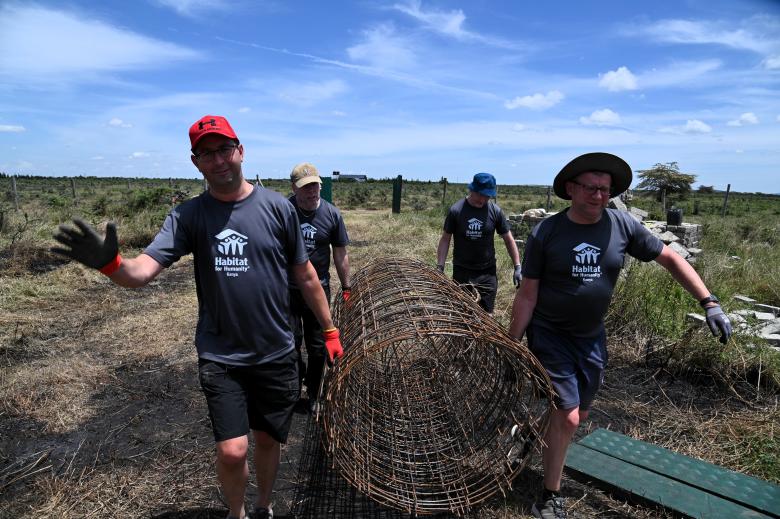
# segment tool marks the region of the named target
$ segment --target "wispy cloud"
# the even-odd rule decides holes
[[[128,158],[133,159],[146,158],[150,157],[150,153],[149,152],[141,151],[136,151],[131,154]]]
[[[19,83],[34,81],[65,81],[69,82],[91,79],[92,74],[152,68],[173,62],[197,59],[201,56],[200,52],[121,29],[95,19],[85,19],[75,13],[38,7],[6,6],[0,8],[0,48],[7,49],[0,54],[0,77]]]
[[[414,65],[416,61],[412,43],[408,39],[397,34],[393,25],[386,22],[363,32],[364,40],[357,44],[348,48],[347,53],[351,60],[368,64],[375,67],[396,70],[402,70]]]
[[[225,0],[155,0],[155,3],[174,10],[179,14],[185,16],[198,16],[210,11],[219,10],[226,10],[231,4]]]
[[[768,70],[775,70],[780,69],[780,55],[773,55],[767,57],[762,63],[763,67]]]
[[[482,34],[468,30],[464,26],[467,17],[461,9],[450,11],[441,11],[433,9],[424,10],[420,0],[409,0],[408,2],[394,4],[392,8],[415,19],[428,29],[442,35],[466,42],[473,42],[511,50],[526,50],[528,45],[518,42],[511,41],[501,38]]]
[[[544,110],[556,105],[564,99],[565,95],[556,89],[545,94],[538,93],[521,97],[517,97],[504,103],[504,106],[508,109],[512,110],[521,107],[528,108],[534,110]]]
[[[133,125],[129,123],[124,122],[122,119],[114,117],[108,123],[109,126],[120,128],[132,128]]]
[[[702,77],[713,71],[720,69],[722,65],[721,61],[717,59],[709,59],[701,61],[684,61],[673,63],[663,68],[654,68],[641,73],[638,78],[638,83],[644,88],[659,88],[673,86],[682,86],[700,81]]]
[[[24,126],[16,125],[0,125],[0,133],[20,133],[26,131],[26,129]]]
[[[585,125],[608,126],[613,126],[621,123],[621,118],[619,114],[607,108],[595,111],[589,117],[580,117],[579,122]]]
[[[346,83],[340,80],[329,80],[316,83],[306,83],[302,84],[298,83],[285,88],[279,93],[279,97],[285,101],[297,105],[306,107],[311,106],[336,96],[349,90]]]
[[[630,90],[636,90],[638,87],[636,76],[625,66],[621,66],[616,71],[610,71],[600,76],[599,86],[610,91],[616,92]]]
[[[776,54],[780,48],[780,41],[778,29],[780,21],[776,16],[758,15],[746,19],[734,21],[710,21],[675,19],[667,19],[658,21],[642,27],[632,27],[625,33],[641,36],[648,36],[657,42],[681,44],[718,45],[736,49],[750,51],[761,54]]]
[[[759,123],[759,119],[753,112],[747,112],[740,115],[737,119],[729,121],[727,124],[728,126],[737,127],[748,125],[753,125]]]

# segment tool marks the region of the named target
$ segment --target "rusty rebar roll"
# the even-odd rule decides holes
[[[322,415],[326,446],[338,471],[351,485],[378,503],[416,515],[444,512],[462,515],[497,492],[505,493],[546,431],[552,392],[548,377],[536,359],[464,291],[438,271],[412,259],[380,258],[353,276],[351,296],[346,303],[339,297],[333,309],[346,354],[327,375],[324,396],[327,402]]]

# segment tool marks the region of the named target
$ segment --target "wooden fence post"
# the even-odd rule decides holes
[[[17,188],[16,180],[16,176],[15,175],[11,177],[11,180],[13,193],[15,210],[18,211],[19,209],[19,204]]]
[[[448,182],[446,177],[442,177],[443,188],[442,201],[442,205],[446,205],[446,195]]]
[[[169,177],[169,185],[172,189],[174,186],[173,178]]]
[[[727,189],[725,193],[724,200],[722,208],[721,217],[725,217],[726,214],[729,195],[730,189],[730,184],[727,184]]]
[[[546,199],[545,212],[549,212],[551,204],[551,186],[548,186],[547,190]]]
[[[392,213],[400,214],[401,210],[401,205],[402,183],[402,176],[398,175],[393,181],[393,190],[392,209]]]
[[[71,184],[72,196],[75,202],[77,199],[76,186],[74,177],[71,177]]]

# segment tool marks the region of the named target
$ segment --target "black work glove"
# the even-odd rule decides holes
[[[105,239],[98,235],[93,228],[80,219],[73,220],[77,228],[64,225],[59,225],[59,233],[55,234],[53,238],[68,248],[53,247],[51,251],[68,257],[92,268],[99,270],[106,266],[114,260],[118,253],[118,243],[115,223],[107,223]]]
[[[514,268],[513,278],[513,282],[515,287],[518,288],[522,279],[522,275],[521,271],[522,269],[521,265],[516,265]]]
[[[711,307],[705,308],[706,314],[706,321],[713,335],[716,336],[720,333],[720,342],[726,344],[732,333],[732,327],[730,321],[719,304]]]

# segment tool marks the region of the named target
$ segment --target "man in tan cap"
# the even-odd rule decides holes
[[[597,152],[582,155],[569,162],[556,177],[553,185],[556,195],[572,202],[569,208],[539,223],[528,238],[522,264],[522,280],[514,301],[510,334],[519,339],[525,334],[530,349],[546,369],[556,393],[555,407],[552,411],[543,451],[544,487],[540,501],[533,505],[532,512],[537,518],[554,519],[566,517],[564,498],[560,494],[563,466],[569,444],[581,421],[585,420],[602,381],[607,362],[606,334],[603,321],[626,253],[642,261],[654,260],[666,269],[705,309],[710,330],[725,344],[731,334],[731,325],[720,306],[691,265],[651,233],[627,212],[607,208],[608,201],[629,189],[633,171],[623,159],[608,153]]]
[[[333,325],[327,301],[316,271],[308,259],[296,213],[284,197],[273,191],[257,188],[244,179],[241,168],[245,150],[225,117],[208,115],[195,122],[189,130],[193,163],[208,182],[208,191],[173,208],[153,242],[137,258],[120,257],[115,224],[108,224],[105,239],[79,219],[75,228],[63,225],[55,238],[63,246],[52,250],[101,271],[120,287],[143,287],[180,258],[192,252],[194,258],[198,304],[198,319],[195,337],[201,386],[205,395],[216,445],[216,471],[229,510],[228,519],[245,519],[244,501],[248,475],[247,455],[250,430],[255,442],[254,459],[258,488],[253,519],[272,519],[270,499],[280,461],[280,443],[286,442],[294,407],[300,394],[296,351],[289,321],[289,281],[293,280],[324,331],[325,347],[331,360],[343,354],[337,329]]]
[[[342,216],[336,207],[320,197],[321,185],[322,180],[316,167],[310,163],[302,163],[295,166],[290,175],[293,194],[289,199],[297,213],[304,242],[311,263],[314,267],[327,299],[330,300],[330,258],[332,249],[333,261],[341,284],[342,296],[346,301],[350,295],[350,274],[347,247],[349,239]],[[295,345],[299,352],[299,376],[307,389],[309,410],[316,412],[318,405],[317,398],[325,360],[325,344],[322,337],[322,328],[315,315],[306,303],[302,293],[293,280],[290,284],[290,294],[292,325],[295,336]],[[303,361],[300,351],[304,341],[306,346],[308,366]]]

